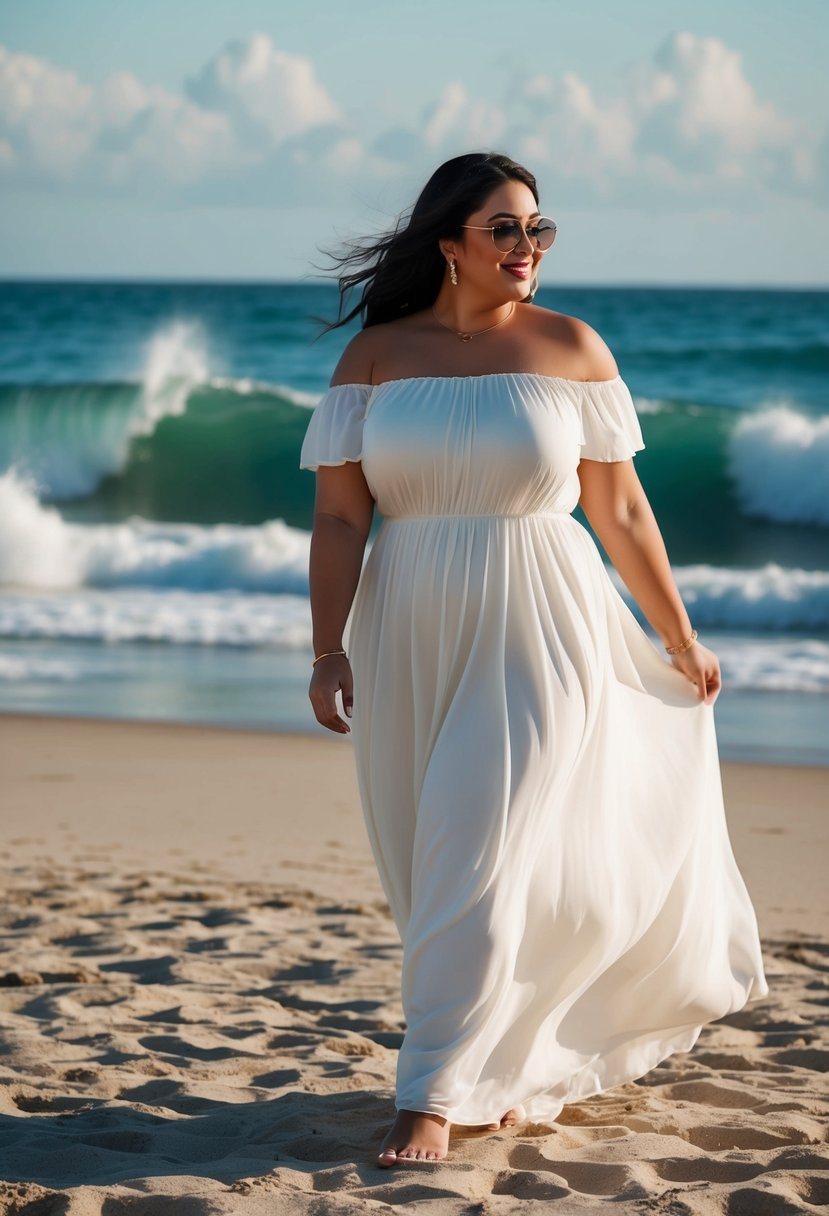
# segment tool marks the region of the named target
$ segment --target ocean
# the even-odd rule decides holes
[[[321,318],[336,316],[337,294],[333,284],[229,284],[8,282],[0,284],[0,711],[197,722],[332,735],[314,721],[307,697],[311,650],[307,566],[315,477],[297,466],[303,432],[353,326],[315,341]],[[829,764],[829,293],[820,291],[547,286],[536,302],[585,319],[604,336],[635,399],[646,445],[634,461],[659,523],[691,620],[723,663],[724,688],[713,710],[723,758]],[[612,569],[616,584],[646,629],[647,623]]]

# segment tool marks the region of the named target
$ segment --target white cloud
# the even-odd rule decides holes
[[[136,191],[153,195],[203,183],[209,190],[216,179],[261,169],[282,148],[288,163],[301,163],[317,153],[330,168],[345,172],[360,160],[360,143],[348,134],[335,105],[314,78],[312,65],[306,60],[279,52],[265,35],[254,35],[245,43],[232,43],[211,61],[189,87],[189,96],[182,96],[155,85],[146,85],[128,72],[115,72],[96,89],[86,85],[72,72],[33,56],[13,53],[0,46],[0,175],[17,184]],[[307,150],[296,144],[302,138],[311,139]]]
[[[229,44],[207,64],[200,74],[186,83],[190,98],[207,109],[225,112],[242,132],[248,132],[253,140],[264,132],[275,145],[315,127],[330,124],[343,125],[342,114],[315,77],[313,65],[304,57],[291,55],[274,47],[268,35],[257,33],[245,41],[236,41]]]
[[[635,130],[631,115],[623,102],[616,99],[604,102],[596,98],[589,85],[573,72],[567,72],[559,79],[539,75],[527,82],[518,93],[522,111],[511,130],[519,155],[538,168],[551,168],[559,179],[582,179],[602,191],[614,174],[628,174],[633,169],[632,152]]]
[[[344,138],[333,145],[326,156],[326,162],[330,168],[343,172],[347,172],[359,164],[364,159],[364,149],[359,140],[352,138]]]
[[[30,177],[51,176],[60,179],[71,175],[74,167],[87,151],[94,135],[94,124],[91,113],[93,90],[82,82],[74,73],[27,54],[13,54],[0,45],[0,129],[2,140],[12,148],[11,163]]]
[[[437,103],[429,109],[424,117],[421,139],[430,147],[436,147],[443,143],[464,114],[469,104],[469,100],[465,88],[459,83],[455,82],[445,86]]]
[[[416,137],[426,149],[451,149],[461,151],[481,145],[491,146],[501,138],[507,124],[505,115],[499,108],[487,102],[477,101],[470,98],[464,86],[459,82],[451,82],[444,87],[437,101],[425,111]]]
[[[99,100],[105,123],[114,127],[125,125],[147,106],[153,94],[153,90],[147,88],[129,72],[119,72],[112,75],[104,81],[100,89]]]
[[[672,36],[658,49],[654,66],[640,74],[632,92],[632,108],[638,126],[637,149],[645,157],[659,157],[692,175],[705,174],[727,181],[752,180],[771,184],[794,169],[795,181],[801,180],[806,165],[797,145],[801,137],[794,124],[779,114],[771,102],[761,102],[744,74],[741,55],[717,39],[700,37],[686,32]]]
[[[741,54],[728,48],[719,39],[698,37],[689,33],[680,33],[667,41],[657,54],[656,61],[673,87],[676,104],[676,130],[686,143],[695,144],[711,135],[730,153],[749,154],[763,147],[784,144],[793,134],[792,124],[780,117],[771,103],[760,103],[743,73]]]
[[[74,184],[87,188],[154,188],[193,182],[221,165],[237,162],[233,133],[226,118],[200,109],[186,100],[159,87],[148,88],[128,73],[113,74],[97,91],[82,83],[74,73],[32,56],[10,53],[0,46],[0,164],[6,178],[28,185]]]
[[[359,191],[390,178],[404,183],[430,172],[440,160],[472,148],[496,148],[512,153],[583,206],[608,197],[628,205],[684,203],[690,195],[732,203],[736,197],[753,200],[759,188],[806,195],[827,204],[827,143],[799,128],[758,94],[746,77],[740,53],[718,39],[684,32],[673,35],[658,48],[652,63],[638,66],[618,95],[602,97],[574,70],[555,77],[542,74],[515,82],[499,105],[471,96],[461,81],[447,82],[417,120],[385,131],[367,148],[318,78],[311,60],[280,49],[262,32],[224,46],[177,94],[118,71],[94,89],[71,71],[36,57],[0,49],[0,177],[7,182],[53,188],[164,193],[194,201],[249,204],[254,201],[301,202],[319,196],[333,184]]]
[[[107,121],[101,132],[98,150],[103,175],[108,181],[134,184],[148,173],[160,176],[162,182],[176,184],[192,183],[217,170],[244,163],[237,151],[233,131],[225,116],[204,111],[174,95],[158,90],[125,126]],[[121,148],[111,149],[113,138],[124,143]]]

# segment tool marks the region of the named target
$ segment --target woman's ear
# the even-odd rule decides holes
[[[439,247],[442,254],[446,260],[456,257],[454,242],[450,240],[442,240],[439,241]]]

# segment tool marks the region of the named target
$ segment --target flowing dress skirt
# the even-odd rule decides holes
[[[346,637],[354,676],[353,744],[361,798],[374,857],[403,945],[402,998],[407,1027],[398,1060],[396,1105],[471,1125],[496,1121],[512,1106],[529,1118],[554,1118],[565,1104],[642,1075],[673,1052],[690,1050],[704,1025],[767,993],[755,914],[732,851],[727,829],[712,706],[699,702],[693,685],[661,655],[615,589],[591,535],[570,513],[579,490],[572,477],[579,455],[608,460],[639,446],[629,405],[614,433],[613,418],[574,413],[572,395],[516,377],[474,377],[475,384],[433,380],[392,382],[372,392],[361,420],[363,470],[385,517],[363,567]],[[610,404],[623,411],[627,400],[619,379]]]

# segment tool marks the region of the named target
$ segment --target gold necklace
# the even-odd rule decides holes
[[[473,332],[457,331],[451,326],[447,325],[441,321],[436,312],[434,306],[432,306],[432,313],[440,325],[452,332],[462,341],[467,342],[473,337],[490,331],[503,323],[511,317],[515,307],[515,301],[512,301],[510,312],[502,319],[490,326],[482,330]]]

